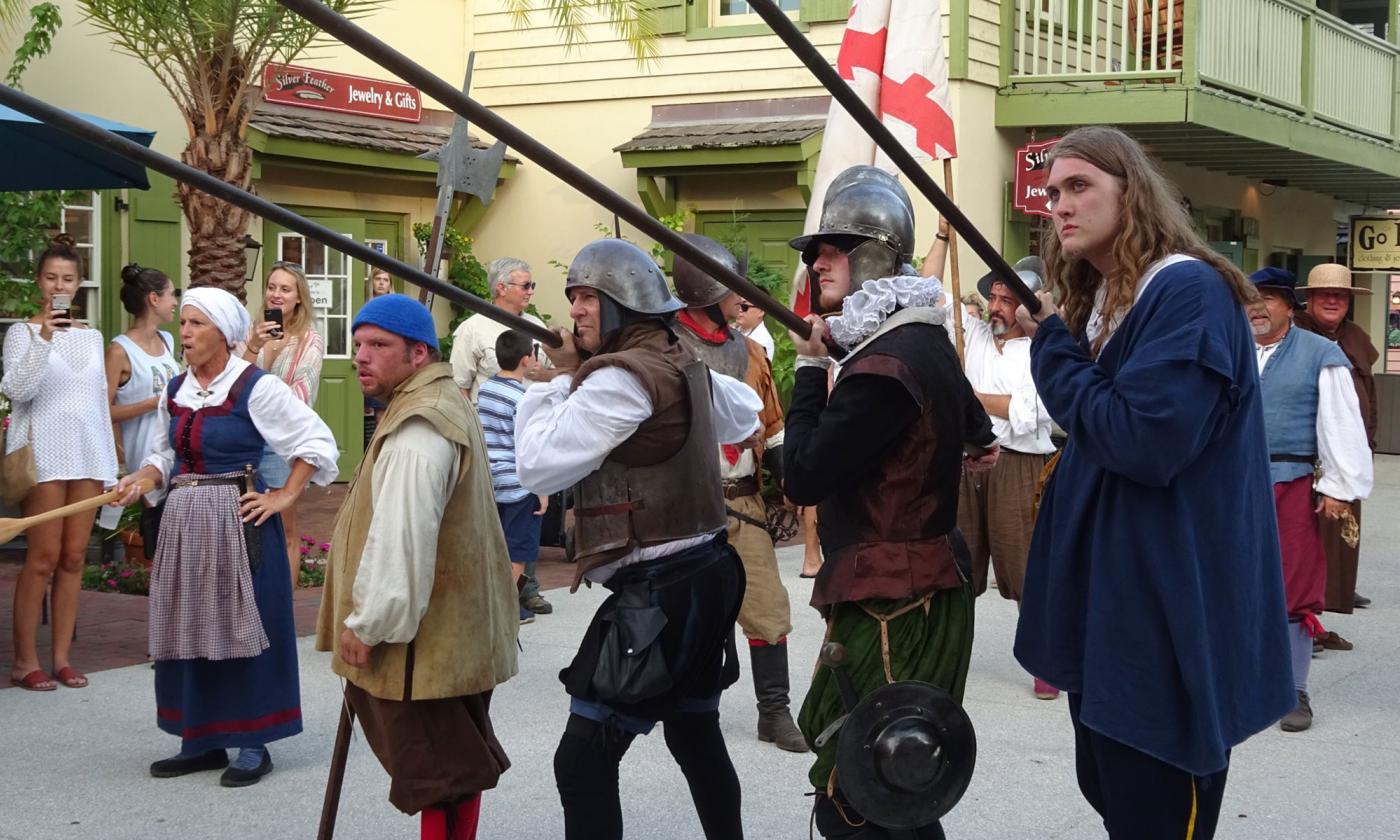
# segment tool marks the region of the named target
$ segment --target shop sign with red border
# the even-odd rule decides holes
[[[422,117],[422,98],[417,88],[404,84],[298,66],[268,63],[263,78],[263,94],[266,101],[307,108],[357,114],[393,120],[418,123]]]
[[[1049,152],[1062,139],[1058,137],[1044,141],[1031,143],[1016,149],[1013,206],[1024,213],[1046,217],[1050,217],[1051,213],[1046,188],[1048,173],[1045,165]]]

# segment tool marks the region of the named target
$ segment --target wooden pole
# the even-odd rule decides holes
[[[961,299],[957,230],[950,225],[947,244],[950,270],[949,275],[956,350],[960,360],[964,359],[963,310]],[[954,201],[954,194],[951,158],[944,158],[943,165],[944,190],[950,201]]]
[[[88,499],[76,502],[42,513],[20,518],[8,518],[0,519],[0,542],[7,542],[34,526],[65,518],[72,515],[99,508],[115,501],[126,492],[113,489]],[[154,484],[148,480],[143,480],[137,484],[142,494],[150,492]]]
[[[323,807],[316,840],[332,840],[334,833],[350,742],[353,731],[354,713],[347,698],[342,697],[342,707],[323,802]]]

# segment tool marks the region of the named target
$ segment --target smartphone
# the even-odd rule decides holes
[[[283,323],[283,313],[281,309],[269,308],[264,310],[264,321],[269,321],[276,322],[279,326],[272,334],[273,338],[281,339],[283,334],[281,327]]]
[[[62,312],[67,313],[72,307],[72,295],[68,294],[55,294],[52,299],[52,309],[57,312]]]

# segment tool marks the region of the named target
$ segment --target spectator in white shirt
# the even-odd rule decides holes
[[[82,282],[82,262],[72,239],[61,234],[39,258],[35,281],[41,296],[38,315],[12,325],[5,334],[3,391],[13,405],[6,437],[6,456],[28,445],[32,454],[35,482],[20,503],[24,516],[32,516],[96,496],[116,479],[116,458],[107,395],[103,339],[100,332],[74,320],[73,304]],[[90,510],[29,529],[25,561],[16,581],[14,608],[14,661],[10,682],[28,690],[53,691],[60,682],[71,689],[87,686],[87,678],[70,663],[84,556],[96,513]],[[37,637],[42,603],[52,578],[52,676],[39,667]],[[7,496],[17,496],[16,488],[6,487]]]
[[[469,399],[475,404],[480,385],[500,370],[495,353],[496,339],[509,327],[486,316],[478,314],[465,319],[454,332],[450,360],[455,381]],[[526,312],[536,288],[528,262],[512,257],[501,257],[491,262],[487,271],[487,278],[494,305],[544,327],[544,323],[536,316]]]
[[[971,551],[976,594],[987,591],[989,563],[994,570],[997,588],[1002,597],[1019,603],[1035,516],[1034,505],[1036,485],[1052,451],[1050,415],[1038,397],[1031,373],[1030,340],[1014,315],[1019,301],[1004,284],[988,274],[978,281],[978,290],[988,302],[989,320],[985,322],[971,315],[962,306],[966,376],[992,423],[1001,454],[992,470],[964,473],[960,489],[958,523]],[[1033,682],[1036,697],[1053,700],[1059,691],[1038,679]]]

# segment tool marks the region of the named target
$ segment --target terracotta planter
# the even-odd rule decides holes
[[[134,566],[149,568],[151,564],[150,558],[146,556],[144,549],[144,542],[139,532],[135,530],[124,530],[119,533],[119,538],[125,547],[126,562]]]

